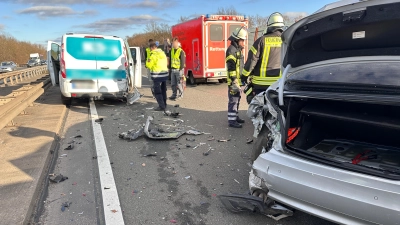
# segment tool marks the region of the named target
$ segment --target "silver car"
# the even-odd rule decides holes
[[[1,62],[0,67],[0,72],[11,72],[16,70],[17,69],[17,65],[13,62],[11,61],[7,61],[5,62]]]
[[[398,24],[400,23],[400,0],[374,0],[356,1],[340,1],[327,6],[291,26],[282,35],[282,78],[264,92],[254,98],[247,112],[255,125],[255,134],[258,138],[254,144],[252,169],[250,173],[249,182],[251,196],[224,196],[233,210],[240,211],[246,209],[262,212],[275,219],[280,219],[289,215],[294,208],[340,224],[382,224],[387,225],[400,224],[400,44]],[[272,209],[283,206],[287,209],[278,214],[267,213]]]

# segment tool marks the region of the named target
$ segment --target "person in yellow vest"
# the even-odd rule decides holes
[[[147,62],[147,61],[150,57],[151,51],[150,47],[151,43],[155,42],[154,41],[153,39],[149,39],[148,46],[145,50],[145,62]],[[150,87],[154,87],[153,86],[153,84],[151,78],[150,71],[146,64],[145,65],[145,66],[147,70],[147,76],[149,80],[150,86]],[[153,98],[155,98],[154,93],[154,92],[153,88],[151,88],[151,93],[152,91]]]
[[[267,27],[264,33],[264,35],[257,39],[249,50],[248,57],[243,70],[241,78],[241,81],[247,84],[247,85],[244,91],[247,96],[247,101],[249,104],[254,96],[264,91],[281,77],[280,65],[281,67],[281,45],[282,43],[281,36],[285,26],[282,14],[275,12],[270,15],[267,22]]]
[[[182,76],[184,76],[184,72],[186,56],[185,53],[180,46],[180,44],[178,38],[174,38],[172,43],[172,47],[173,47],[170,52],[169,61],[170,59],[169,66],[171,70],[171,82],[172,96],[169,97],[169,99],[174,100],[182,98],[184,89],[182,83]],[[178,93],[179,90],[179,95]]]
[[[146,66],[150,71],[151,80],[153,81],[154,96],[157,101],[158,106],[154,111],[165,111],[167,106],[167,95],[166,91],[167,89],[166,82],[168,79],[168,73],[167,58],[163,50],[158,48],[155,42],[152,42],[150,45],[151,54],[150,55],[146,62]]]
[[[248,33],[247,28],[243,26],[235,30],[229,38],[231,42],[230,45],[226,51],[226,64],[228,75],[227,74],[228,92],[228,100],[229,98],[228,107],[228,121],[229,127],[240,128],[245,121],[239,118],[238,113],[239,105],[241,97],[240,78],[240,73],[244,63],[243,51],[247,37]]]

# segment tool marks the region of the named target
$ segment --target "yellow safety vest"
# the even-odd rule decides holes
[[[148,59],[149,58],[151,53],[151,49],[149,47],[147,48],[146,49],[146,57],[147,55],[146,59]]]
[[[271,47],[278,47],[280,48],[282,44],[282,40],[281,37],[265,37],[265,46],[262,55],[261,60],[262,58],[262,63],[260,69],[260,76],[253,76],[252,83],[258,85],[267,85],[269,86],[276,82],[281,76],[281,74],[277,77],[268,77],[267,74],[267,69]]]
[[[150,70],[150,72],[154,73],[167,72],[168,70],[167,63],[167,59],[165,53],[160,49],[156,49],[152,51],[149,58],[147,59],[146,64],[147,68],[151,69]]]
[[[180,54],[182,50],[181,48],[175,49],[173,48],[171,51],[171,68],[180,69]]]

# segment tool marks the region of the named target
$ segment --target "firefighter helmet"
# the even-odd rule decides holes
[[[233,31],[232,35],[234,38],[239,40],[240,39],[246,40],[247,38],[247,36],[248,32],[246,27],[244,26],[243,26],[239,28],[236,28],[234,32]]]
[[[285,26],[284,21],[284,19],[281,13],[277,12],[275,12],[270,15],[267,22],[267,27],[265,31],[264,30],[264,34],[271,32],[272,32],[272,29],[283,28]]]

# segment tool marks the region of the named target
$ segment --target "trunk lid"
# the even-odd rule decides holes
[[[364,85],[369,85],[373,87],[382,86],[400,86],[399,66],[397,65],[400,60],[400,32],[396,27],[400,20],[400,0],[374,0],[362,1],[351,0],[342,1],[328,5],[291,26],[282,34],[283,43],[282,47],[283,55],[282,68],[292,65],[288,72],[288,81],[300,83],[302,82],[341,85],[346,84],[351,86]]]

